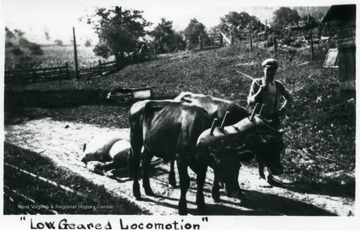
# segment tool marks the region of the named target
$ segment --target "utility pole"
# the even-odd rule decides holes
[[[76,78],[79,79],[78,63],[77,50],[76,38],[75,33],[75,27],[73,27],[73,36],[74,52],[75,66]]]

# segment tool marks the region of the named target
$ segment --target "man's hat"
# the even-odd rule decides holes
[[[272,58],[271,58],[264,60],[262,63],[262,67],[265,68],[265,67],[269,68],[276,69],[278,68],[278,64],[276,60]]]

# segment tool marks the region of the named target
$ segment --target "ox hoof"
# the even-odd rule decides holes
[[[153,189],[145,189],[145,194],[148,196],[154,196],[155,195],[153,191],[151,190]]]
[[[272,186],[268,181],[262,178],[260,178],[259,182],[259,186],[265,188],[271,188]]]
[[[179,211],[179,215],[187,215],[188,213],[187,214],[187,209],[179,209],[178,213]]]
[[[170,186],[174,188],[176,188],[177,187],[175,179],[174,181],[169,181]]]
[[[220,203],[221,201],[219,196],[213,196],[213,201],[216,203]]]
[[[206,206],[204,203],[203,205],[199,205],[197,208],[197,209],[200,215],[201,214],[205,214],[206,212]]]

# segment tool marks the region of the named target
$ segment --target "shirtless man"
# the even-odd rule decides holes
[[[264,105],[262,110],[261,115],[265,122],[266,122],[275,129],[279,129],[280,123],[279,115],[283,114],[285,107],[289,106],[292,102],[292,98],[291,94],[279,80],[274,79],[276,71],[278,67],[278,63],[275,59],[269,58],[264,61],[262,65],[264,72],[264,76],[261,78],[254,79],[251,86],[249,94],[247,100],[248,105],[251,106],[255,105],[257,102],[260,105]]]

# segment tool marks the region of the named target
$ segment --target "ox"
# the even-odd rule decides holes
[[[232,145],[236,151],[241,147],[246,148],[250,151],[254,152],[257,160],[261,186],[268,187],[271,182],[272,174],[277,175],[282,173],[283,169],[280,160],[280,155],[284,147],[282,139],[278,132],[271,129],[262,128],[258,129],[255,128],[248,131],[243,135],[243,139],[236,139],[231,142],[227,142],[227,146]],[[218,98],[207,95],[191,93],[192,92],[183,92],[173,100],[177,101],[181,101],[193,104],[203,108],[210,115],[211,119],[216,119],[224,122],[221,126],[225,126],[232,125],[250,116],[248,111],[244,108],[239,106],[231,101]],[[216,146],[212,151],[231,153],[231,149],[224,150],[224,147]],[[266,177],[264,173],[265,167],[268,171],[269,175]],[[213,187],[217,188],[217,179],[215,179]],[[228,111],[229,112],[225,120],[224,118]],[[219,197],[217,195],[213,196],[214,199]],[[219,191],[213,189],[213,193]],[[224,146],[224,143],[218,145]]]
[[[204,109],[209,115],[212,120],[216,119],[217,122],[222,121],[224,122],[223,126],[231,125],[249,116],[249,112],[245,108],[241,107],[232,101],[219,98],[208,95],[189,92],[182,92],[173,100],[176,101],[186,102],[198,106]],[[215,178],[213,183],[212,196],[214,200],[218,202],[220,200],[219,195],[219,182],[217,178]],[[216,149],[211,149],[212,153],[216,152],[220,154],[221,151],[225,155],[230,155],[235,154],[240,150],[220,149],[214,148]],[[244,156],[244,161],[249,159],[250,155],[246,159]],[[225,115],[226,117],[225,121],[224,119]]]
[[[138,171],[140,164],[142,146],[144,146],[144,150],[142,158],[143,184],[146,195],[154,195],[150,185],[148,172],[151,159],[155,155],[167,161],[177,160],[181,192],[178,210],[181,215],[187,214],[187,206],[186,195],[189,185],[188,166],[197,174],[197,191],[196,202],[199,210],[203,211],[205,207],[203,192],[203,188],[205,181],[207,166],[209,165],[215,169],[216,178],[226,183],[227,192],[234,196],[241,197],[240,189],[237,181],[240,165],[241,155],[210,155],[207,149],[201,149],[197,148],[196,143],[199,135],[211,125],[211,119],[205,110],[195,105],[184,102],[147,100],[135,103],[130,110],[130,138],[131,148],[130,157],[131,167],[133,174],[133,194],[137,199],[141,199],[140,190],[138,179]]]

